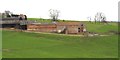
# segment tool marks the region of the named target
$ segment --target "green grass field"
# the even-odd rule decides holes
[[[100,33],[98,34],[105,33],[109,33],[110,31],[114,31],[118,32],[118,23],[110,23],[106,24],[97,22],[98,23],[90,22],[92,23],[88,22],[83,22],[83,25],[84,23],[88,31],[93,32]]]
[[[2,57],[2,30],[0,30],[0,38],[1,36],[0,41],[0,60]]]
[[[40,18],[28,18],[28,20],[35,21],[43,23],[49,23],[54,22],[50,19],[46,19]],[[64,22],[67,22],[71,20],[69,20],[64,20]],[[59,22],[63,22],[63,20],[58,20]],[[73,21],[72,20],[72,22],[73,22]]]
[[[28,18],[28,20],[35,21],[43,23],[50,23],[53,22],[49,19],[46,19],[38,18]]]
[[[82,58],[115,58],[119,55],[117,55],[118,51],[118,39],[117,35],[108,36],[104,36],[100,37],[101,36],[91,37],[86,37],[72,36],[74,37],[68,36],[57,35],[45,34],[29,33],[21,32],[7,31],[3,31],[3,58],[79,58],[77,57]]]
[[[114,34],[107,36],[101,36],[89,37],[73,36],[54,34],[35,33],[20,32],[12,31],[3,30],[2,42],[3,44],[3,58],[117,58],[118,56],[118,35]],[[118,27],[117,23],[109,23],[109,25],[104,25],[100,23],[96,23],[83,22],[86,26],[87,30],[91,32],[95,32],[104,34],[110,31],[118,31]]]

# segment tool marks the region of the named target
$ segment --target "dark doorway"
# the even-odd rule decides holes
[[[78,28],[78,32],[80,33],[80,28]]]

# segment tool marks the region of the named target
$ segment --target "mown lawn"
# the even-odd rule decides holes
[[[33,33],[21,32],[9,31],[3,30],[2,42],[3,44],[3,56],[1,57],[6,58],[117,58],[118,56],[118,37],[117,35],[103,36],[87,37],[73,36],[57,35],[51,34]]]

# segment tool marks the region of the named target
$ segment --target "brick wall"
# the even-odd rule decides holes
[[[80,23],[74,23],[73,25],[71,21],[71,23],[69,22],[70,23],[65,22],[67,23],[63,23],[51,24],[29,24],[27,25],[27,29],[33,31],[46,32],[58,32],[58,30],[64,30],[63,33],[74,34],[76,34],[81,33],[84,27],[83,26],[82,28]]]
[[[46,32],[54,32],[56,30],[56,26],[54,24],[50,25],[52,24],[28,24],[27,27],[27,29],[33,31]]]

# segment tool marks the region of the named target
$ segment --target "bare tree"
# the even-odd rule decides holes
[[[58,10],[50,9],[49,11],[51,19],[54,21],[57,21],[59,16],[60,11]]]
[[[87,17],[87,18],[89,21],[90,23],[91,21],[91,17]]]
[[[106,24],[106,18],[105,14],[101,12],[97,12],[97,14],[96,14],[94,19],[96,23],[97,22],[105,22]]]

